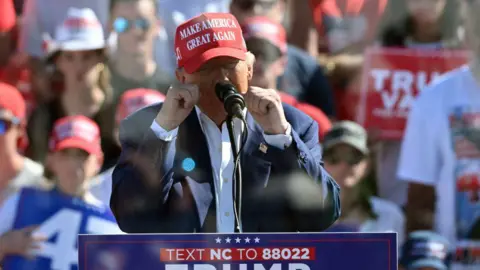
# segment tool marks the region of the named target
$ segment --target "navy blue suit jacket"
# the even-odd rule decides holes
[[[216,232],[215,194],[211,163],[206,139],[194,109],[179,128],[177,137],[169,142],[158,139],[149,127],[162,106],[158,103],[140,110],[124,120],[120,127],[120,139],[122,146],[122,154],[113,173],[113,185],[110,205],[121,229],[129,233],[165,233]],[[265,153],[258,148],[262,143],[266,145],[262,129],[247,112],[247,120],[249,135],[242,153],[241,160],[243,184],[242,223],[244,232],[322,231],[329,227],[340,215],[339,187],[322,166],[317,123],[303,113],[291,106],[284,104],[285,117],[292,127],[293,143],[286,149],[279,149],[270,145]],[[292,201],[291,188],[287,188],[289,181],[296,181],[300,187],[303,180],[287,176],[293,172],[302,172],[308,180],[307,185],[313,183],[318,192],[313,195],[315,205],[308,210],[299,210]],[[182,164],[188,158],[194,159],[195,167],[191,170]],[[292,195],[297,199],[303,195]]]

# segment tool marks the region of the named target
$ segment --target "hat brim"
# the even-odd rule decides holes
[[[46,58],[49,59],[56,53],[62,51],[89,51],[94,50],[105,49],[106,47],[106,42],[103,40],[93,43],[86,43],[85,41],[77,40],[68,40],[70,41],[66,41],[62,42],[56,47],[47,53]]]
[[[232,48],[213,48],[193,57],[186,61],[183,67],[187,73],[191,74],[195,72],[206,62],[214,58],[219,57],[231,57],[240,60],[244,61],[246,58],[246,51],[244,50]]]
[[[408,265],[407,269],[410,270],[415,270],[421,268],[429,267],[432,268],[439,270],[446,270],[448,269],[446,265],[442,262],[438,260],[432,259],[419,259],[421,260],[417,260]]]
[[[101,149],[91,143],[75,138],[68,138],[56,144],[56,145],[53,151],[55,152],[67,149],[80,149],[85,151],[90,154],[99,154],[101,153]]]
[[[341,144],[345,144],[350,146],[356,149],[362,153],[362,154],[366,155],[370,152],[369,151],[368,147],[363,143],[353,138],[345,136],[346,137],[343,137],[337,138],[323,144],[323,147],[325,151],[332,148],[333,147]]]

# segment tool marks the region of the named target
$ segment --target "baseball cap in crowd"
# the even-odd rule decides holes
[[[0,32],[9,32],[15,26],[16,22],[16,17],[13,0],[1,0],[0,3]]]
[[[50,152],[55,152],[71,148],[80,149],[85,151],[90,154],[98,155],[102,153],[101,146],[100,130],[97,124],[92,120],[84,116],[79,115],[75,116],[70,116],[64,117],[56,121],[53,128],[49,143]]]
[[[242,25],[243,35],[246,41],[252,38],[262,39],[267,41],[276,47],[284,54],[286,53],[287,49],[287,37],[286,32],[284,28],[281,24],[275,22],[266,17],[252,17],[246,19]]]
[[[326,133],[322,144],[325,151],[337,145],[341,144],[345,144],[350,146],[358,150],[365,155],[369,152],[367,144],[367,134],[364,128],[358,124],[354,122],[350,121],[341,121],[334,124],[330,130]]]
[[[402,248],[402,252],[400,260],[400,265],[409,270],[412,270],[424,267],[428,267],[440,270],[449,269],[452,257],[451,258],[450,245],[447,239],[433,232],[427,231],[418,231],[410,234],[407,239]]]
[[[5,120],[10,122],[14,124],[24,124],[26,119],[26,105],[24,99],[18,89],[6,83],[0,82],[0,120]]]
[[[204,13],[191,19],[178,26],[176,30],[174,45],[178,68],[184,68],[187,73],[193,73],[207,61],[216,57],[227,56],[241,60],[245,60],[247,51],[241,28],[237,20],[232,14],[226,13]]]
[[[144,107],[157,103],[163,102],[165,99],[165,95],[159,92],[152,89],[140,88],[126,91],[120,98],[120,102],[117,108],[116,117],[117,124],[118,123],[125,118],[131,114]]]
[[[104,49],[106,45],[106,40],[104,34],[103,27],[92,9],[88,8],[69,8],[67,12],[66,19],[56,29],[53,40],[48,34],[44,34],[45,50],[46,56],[47,58],[51,56],[56,52],[61,51],[78,51]]]

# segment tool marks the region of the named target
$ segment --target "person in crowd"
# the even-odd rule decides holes
[[[44,171],[43,166],[21,155],[18,150],[19,146],[25,142],[26,105],[19,91],[12,86],[4,83],[0,83],[0,176],[0,207],[5,198],[23,187],[32,187],[41,186],[43,182],[41,177]]]
[[[399,179],[408,182],[408,196],[406,208],[408,231],[423,230],[433,230],[445,237],[452,244],[459,254],[466,254],[461,258],[456,258],[453,264],[461,269],[460,263],[467,269],[479,268],[478,258],[470,251],[470,247],[478,245],[479,224],[478,183],[480,152],[478,135],[479,130],[480,96],[478,96],[480,76],[480,51],[479,22],[480,0],[460,1],[461,7],[465,12],[465,37],[467,41],[467,47],[471,48],[473,56],[469,64],[442,75],[423,90],[414,102],[411,108],[402,145],[397,174]]]
[[[446,270],[450,269],[452,256],[451,251],[450,244],[446,238],[430,231],[416,231],[409,234],[407,239],[402,248],[399,263],[399,270]]]
[[[407,0],[402,10],[406,10],[406,14],[399,23],[387,27],[380,37],[381,44],[386,47],[407,48],[413,48],[423,50],[433,50],[456,49],[463,47],[463,43],[458,33],[459,28],[458,17],[454,15],[458,10],[457,3],[445,0],[429,1],[423,1]],[[401,145],[401,141],[382,141],[372,138],[375,142],[378,150],[376,157],[377,186],[379,196],[395,202],[399,206],[404,207],[407,202],[407,194],[408,184],[402,181],[398,181],[396,174]]]
[[[290,106],[282,104],[276,90],[248,86],[253,74],[254,56],[247,50],[239,23],[232,14],[225,13],[204,13],[187,21],[178,27],[176,32],[177,78],[180,85],[169,88],[164,103],[142,109],[126,119],[120,127],[120,137],[122,145],[122,155],[113,172],[113,188],[111,200],[111,207],[121,228],[127,232],[229,232],[240,231],[239,226],[243,224],[243,231],[269,231],[275,225],[262,217],[262,204],[252,204],[248,197],[258,189],[260,193],[268,183],[275,183],[275,177],[296,169],[309,175],[309,179],[316,182],[323,191],[318,193],[316,203],[323,210],[317,212],[318,222],[310,222],[309,229],[323,230],[332,224],[339,216],[338,187],[334,180],[327,174],[321,165],[321,150],[318,141],[318,126],[311,118]],[[234,163],[226,122],[226,111],[215,93],[215,85],[220,82],[232,83],[244,97],[247,109],[246,118],[249,134],[242,152],[243,183],[242,224],[235,218],[232,194]],[[127,130],[137,130],[143,134],[143,140],[136,142],[134,138],[125,137]],[[191,37],[188,31],[197,24],[207,26]],[[234,130],[239,131],[243,126],[241,121],[234,120]],[[229,27],[226,33],[223,28],[213,27],[217,21]],[[201,46],[191,47],[197,40],[203,38],[206,42]],[[293,228],[301,231],[303,227]]]
[[[324,151],[323,157],[326,170],[335,179],[341,188],[340,198],[342,209],[342,215],[337,223],[345,224],[353,226],[357,226],[359,231],[366,232],[381,232],[392,231],[398,233],[399,246],[403,242],[405,227],[405,219],[401,209],[392,202],[376,197],[372,196],[362,183],[369,167],[368,160],[369,150],[367,144],[367,134],[364,128],[354,122],[348,121],[341,121],[335,123],[330,131],[326,133],[323,143],[322,143]]]
[[[65,196],[77,198],[101,212],[110,212],[109,208],[91,194],[88,190],[88,181],[98,173],[102,165],[103,154],[101,148],[99,126],[89,118],[77,115],[60,118],[55,122],[50,139],[47,166],[53,173],[52,178],[47,180],[48,184],[41,189],[59,193]],[[18,213],[20,193],[18,192],[10,196],[0,209],[0,254],[0,260],[8,255],[32,256],[31,250],[41,247],[40,242],[48,240],[43,236],[33,233],[37,226],[16,230],[12,230]],[[118,226],[111,232],[122,233]]]
[[[279,78],[284,74],[286,65],[287,58],[286,54],[287,48],[286,32],[282,25],[278,24],[266,17],[252,17],[245,20],[242,26],[244,37],[246,41],[247,49],[255,56],[255,60],[253,76],[250,85],[264,88],[275,89]],[[315,120],[319,126],[319,138],[321,139],[326,131],[330,129],[331,123],[327,116],[319,109],[307,103],[299,102],[292,96],[287,93],[282,89],[278,89],[282,102],[289,104],[304,112]]]
[[[126,91],[122,96],[116,111],[116,125],[114,133],[116,141],[120,146],[120,139],[118,136],[120,122],[128,116],[142,108],[158,103],[163,102],[165,98],[165,95],[153,89],[144,89],[140,88]],[[91,182],[91,191],[94,196],[106,204],[109,204],[112,190],[112,175],[114,167],[110,168],[94,178]],[[140,140],[143,138],[139,137],[134,140]]]
[[[111,80],[116,100],[127,90],[137,88],[146,88],[155,89],[165,93],[172,81],[169,75],[161,71],[154,58],[154,42],[159,30],[159,23],[156,17],[157,4],[155,0],[117,0],[111,2],[111,21],[112,29],[117,38],[115,49],[112,53],[110,59]]]
[[[324,75],[322,67],[319,66],[316,60],[303,50],[291,45],[287,45],[285,72],[277,84],[278,88],[292,95],[302,102],[306,102],[320,108],[328,117],[333,118],[335,114],[333,97],[333,93],[328,81]],[[284,0],[261,1],[259,0],[231,0],[230,11],[242,24],[246,18],[254,16],[265,16],[277,23],[281,24],[284,17],[286,4]]]
[[[230,0],[196,0],[194,5],[190,0],[179,0],[171,1],[155,0],[159,8],[157,8],[157,16],[161,23],[160,32],[155,45],[155,58],[157,63],[162,69],[174,78],[176,62],[175,55],[171,53],[174,49],[174,39],[177,26],[184,22],[188,19],[204,12],[228,12],[229,8]]]
[[[44,163],[48,150],[48,133],[56,120],[68,115],[83,115],[92,119],[101,127],[102,147],[105,154],[105,167],[109,168],[114,162],[119,153],[119,149],[115,143],[113,133],[115,113],[112,90],[108,68],[106,64],[106,44],[102,27],[93,11],[87,8],[83,9],[71,8],[68,12],[67,17],[63,23],[58,26],[54,40],[47,37],[47,61],[60,71],[63,76],[64,84],[63,91],[51,102],[41,105],[33,112],[28,125],[28,133],[30,144],[27,150],[27,156],[39,162]]]

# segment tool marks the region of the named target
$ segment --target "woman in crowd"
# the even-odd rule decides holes
[[[403,14],[400,21],[385,27],[385,29],[380,36],[380,44],[385,47],[406,48],[425,50],[433,50],[454,49],[463,47],[461,30],[459,24],[458,4],[453,0],[406,0],[404,1],[392,1],[386,16],[390,16],[392,12]],[[380,141],[378,144],[376,159],[377,182],[378,192],[380,197],[390,200],[403,207],[407,200],[407,183],[402,181],[397,181],[396,175],[398,159],[400,151],[401,141]]]
[[[377,232],[393,231],[398,233],[399,246],[402,242],[404,233],[404,226],[405,220],[400,208],[394,204],[386,200],[371,196],[364,184],[363,180],[368,170],[368,158],[369,152],[367,144],[367,138],[366,131],[359,125],[350,121],[341,121],[334,124],[332,128],[325,136],[323,143],[324,153],[323,158],[326,169],[341,187],[341,198],[342,214],[336,225],[342,227],[348,226],[350,231]]]
[[[101,130],[102,148],[105,154],[105,166],[110,168],[119,150],[114,141],[113,131],[114,125],[114,112],[112,96],[112,90],[110,85],[109,72],[106,65],[106,41],[101,24],[92,10],[87,8],[82,9],[70,8],[63,24],[58,27],[53,40],[46,37],[47,56],[46,61],[62,74],[64,83],[62,91],[53,101],[39,106],[33,113],[29,121],[28,132],[30,143],[27,154],[31,159],[44,163],[48,148],[48,132],[52,127],[54,122],[61,117],[72,115],[83,115],[94,120],[99,126]]]

